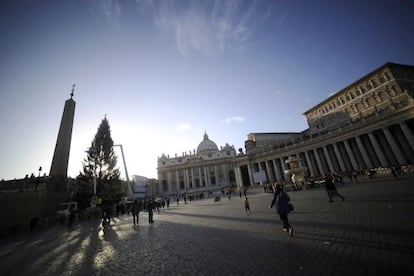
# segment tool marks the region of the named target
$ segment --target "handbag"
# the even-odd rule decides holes
[[[288,209],[289,211],[293,211],[294,209],[294,208],[293,204],[289,203],[288,204]]]

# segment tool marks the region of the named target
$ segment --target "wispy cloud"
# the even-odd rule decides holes
[[[214,1],[191,1],[187,2],[179,1],[175,2],[165,1],[136,1],[142,13],[146,15],[151,14],[154,24],[164,33],[172,33],[174,39],[177,47],[180,54],[185,55],[193,51],[202,53],[208,55],[213,55],[229,49],[242,49],[254,31],[257,24],[266,19],[270,12],[268,7],[264,10],[258,7],[257,1],[219,0]]]
[[[119,22],[121,17],[122,11],[121,5],[119,1],[115,0],[90,0],[91,6],[90,10],[93,15],[103,16],[109,25],[119,30],[120,26]]]
[[[240,116],[232,116],[234,117],[229,117],[222,121],[227,124],[234,123],[241,123],[245,121],[245,118]]]
[[[193,126],[189,123],[181,123],[176,126],[176,130],[181,131],[188,131],[193,129]]]

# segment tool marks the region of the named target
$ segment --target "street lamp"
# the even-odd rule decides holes
[[[130,185],[128,173],[123,150],[122,144],[117,144],[112,146],[119,146],[121,150],[122,159],[123,159],[125,173],[127,182],[128,192],[128,197],[132,197],[132,192],[131,185]]]

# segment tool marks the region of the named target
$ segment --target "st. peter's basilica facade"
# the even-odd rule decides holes
[[[317,178],[326,173],[348,174],[355,171],[362,172],[369,170],[386,170],[392,167],[413,169],[414,159],[414,66],[387,63],[352,83],[310,109],[303,113],[310,127],[302,132],[250,133],[245,144],[246,154],[237,155],[234,147],[227,145],[219,150],[214,142],[205,134],[195,153],[173,158],[162,155],[158,160],[158,183],[156,189],[159,194],[213,191],[230,186],[246,187],[268,183],[286,183],[290,181],[290,177],[284,173],[288,166],[286,160],[290,157],[300,158],[303,167],[307,167],[306,177]]]

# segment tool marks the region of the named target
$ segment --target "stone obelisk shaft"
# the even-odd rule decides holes
[[[67,177],[68,164],[70,151],[71,140],[73,124],[75,107],[75,102],[72,98],[66,100],[61,122],[55,149],[50,171],[50,176]]]

